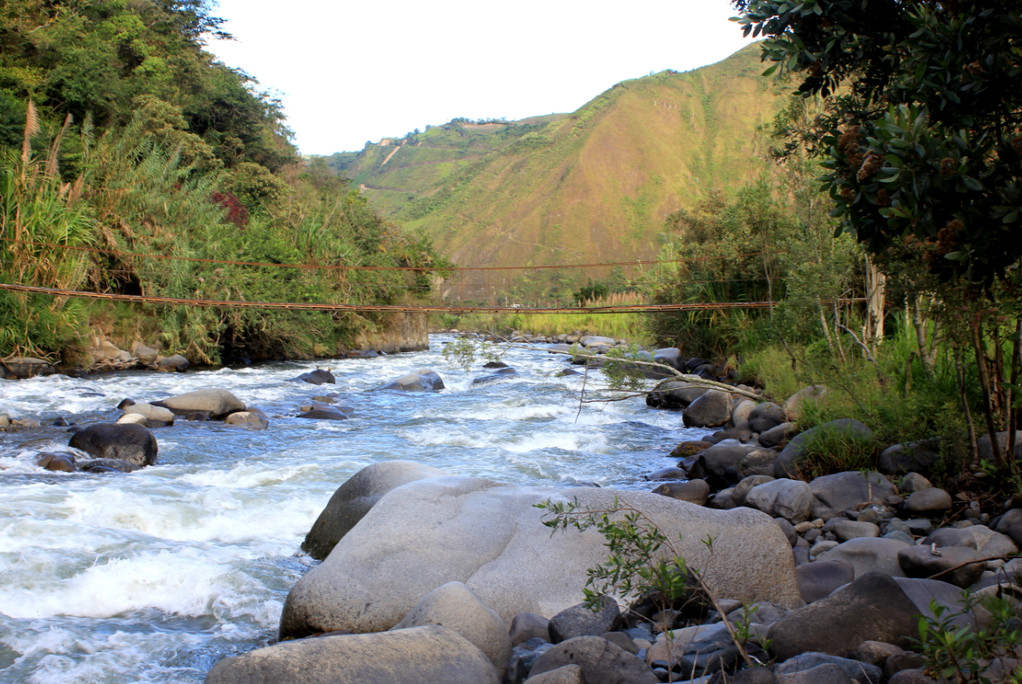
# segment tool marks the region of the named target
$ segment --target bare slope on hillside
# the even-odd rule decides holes
[[[423,231],[460,266],[609,262],[654,257],[665,217],[716,189],[726,190],[754,176],[763,165],[756,153],[756,127],[773,119],[784,92],[762,76],[758,46],[751,46],[719,63],[686,73],[666,72],[617,84],[575,112],[519,122],[480,125],[456,121],[407,138],[368,147],[342,166],[341,172],[361,184],[379,209],[409,229]]]

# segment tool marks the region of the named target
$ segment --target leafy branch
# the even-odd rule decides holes
[[[697,569],[689,567],[678,547],[653,519],[641,510],[616,496],[609,508],[584,508],[575,497],[569,501],[544,500],[534,506],[544,511],[541,522],[555,533],[574,529],[580,531],[595,529],[604,539],[607,555],[605,561],[587,570],[587,580],[583,590],[586,605],[594,610],[599,609],[603,596],[630,603],[630,613],[647,620],[633,608],[637,601],[652,601],[660,614],[667,614],[692,596],[693,589],[710,603],[719,615],[742,660],[751,668],[757,662],[749,653],[746,644],[749,640],[748,610],[744,626],[732,624],[719,602]],[[667,624],[669,678],[672,664],[671,642],[673,634]],[[712,555],[714,539],[708,536],[703,542]]]

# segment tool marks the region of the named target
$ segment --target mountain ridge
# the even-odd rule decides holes
[[[598,263],[650,259],[656,256],[666,217],[712,193],[739,185],[757,176],[765,163],[757,153],[757,127],[770,122],[782,105],[787,90],[760,74],[759,45],[751,45],[720,62],[688,72],[666,71],[616,84],[572,113],[534,117],[515,122],[457,120],[397,139],[386,139],[359,152],[331,156],[331,165],[360,186],[379,211],[408,230],[425,235],[460,266],[535,266],[562,263]]]

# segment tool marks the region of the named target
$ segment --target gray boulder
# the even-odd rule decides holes
[[[977,439],[978,454],[981,460],[986,460],[992,462],[997,462],[1000,458],[994,455],[994,451],[991,446],[992,442],[988,434],[984,434]],[[1014,459],[1017,461],[1022,460],[1022,430],[1016,430],[1015,437]],[[998,452],[1003,453],[1007,448],[1009,439],[1009,435],[1008,431],[1002,431],[997,433]]]
[[[206,388],[174,396],[151,404],[166,407],[178,415],[184,415],[196,413],[205,415],[212,419],[220,419],[234,412],[247,410],[245,404],[229,391],[218,388]]]
[[[697,398],[684,410],[683,419],[686,426],[691,427],[714,427],[723,425],[728,422],[731,414],[731,395],[724,391],[712,389],[702,394]]]
[[[594,335],[585,335],[579,341],[580,345],[587,348],[607,348],[617,346],[617,341],[610,337]]]
[[[583,681],[589,684],[658,684],[659,680],[643,661],[607,640],[596,636],[581,636],[562,642],[545,651],[537,660],[531,671],[532,677],[561,668],[567,665],[577,665],[582,669]]]
[[[909,645],[911,637],[917,634],[917,607],[893,579],[882,573],[867,573],[836,592],[789,614],[771,626],[768,635],[771,640],[770,653],[781,662],[803,653],[814,651],[843,656],[851,654],[865,640],[883,641],[904,647]]]
[[[440,376],[434,371],[427,369],[424,369],[402,376],[380,386],[374,390],[426,391],[434,391],[444,389],[445,386]]]
[[[184,372],[189,368],[190,364],[187,358],[179,354],[175,354],[167,357],[159,357],[156,361],[156,365],[159,370],[166,372]]]
[[[300,547],[315,558],[321,560],[327,557],[338,541],[390,490],[416,480],[446,476],[444,472],[432,467],[409,461],[383,461],[363,468],[338,488],[316,520]]]
[[[749,427],[749,418],[757,403],[749,399],[740,399],[734,406],[732,410],[731,417],[732,424],[737,427]]]
[[[460,582],[449,582],[430,592],[395,626],[395,630],[428,625],[439,625],[455,631],[482,651],[502,675],[511,653],[511,643],[507,627],[497,614],[480,600],[470,589]]]
[[[712,484],[734,483],[741,480],[741,464],[748,454],[759,449],[753,445],[746,445],[729,441],[719,443],[700,453],[696,460],[696,468],[689,475],[706,477],[710,479]]]
[[[898,558],[898,552],[910,544],[897,539],[860,537],[851,539],[823,553],[818,557],[817,561],[839,560],[847,562],[854,568],[856,578],[876,571],[892,576],[904,576]]]
[[[305,684],[335,684],[339,682],[357,682],[361,684],[389,684],[410,680],[440,684],[464,684],[468,682],[483,684],[496,684],[501,680],[492,663],[477,647],[453,630],[431,625],[380,633],[326,636],[284,642],[221,661],[214,666],[205,679],[206,684],[220,684],[301,682]]]
[[[708,387],[681,380],[671,380],[661,384],[659,388],[648,393],[646,399],[646,405],[662,409],[675,409],[687,407],[701,395],[709,391]]]
[[[86,427],[74,433],[69,442],[69,446],[83,451],[95,458],[112,459],[120,460],[139,467],[153,465],[156,461],[158,453],[158,442],[148,428],[137,424],[125,423],[123,424],[98,424]]]
[[[915,545],[898,550],[898,559],[905,576],[919,578],[933,578],[965,588],[977,582],[985,569],[985,564],[981,560],[985,557],[978,550],[957,546],[933,549],[929,546]]]
[[[797,427],[795,423],[783,422],[772,427],[760,433],[758,439],[759,443],[763,446],[772,448],[777,446],[797,432]]]
[[[392,627],[427,593],[453,579],[464,583],[507,622],[522,611],[551,616],[582,601],[587,569],[605,561],[604,538],[593,529],[551,535],[535,505],[547,499],[578,502],[585,509],[607,510],[617,500],[642,510],[664,532],[691,567],[702,570],[704,580],[717,595],[742,600],[766,600],[788,606],[799,603],[792,556],[787,540],[771,517],[749,509],[715,511],[654,494],[587,487],[514,487],[478,478],[450,477],[419,480],[390,490],[343,536],[323,563],[315,567],[293,587],[285,603],[280,629],[282,638],[343,629],[357,632],[378,631]],[[712,553],[703,542],[708,537],[713,539]]]
[[[76,472],[76,461],[73,453],[67,452],[40,452],[35,457],[37,466],[49,471],[56,472]]]
[[[657,349],[653,353],[653,361],[670,367],[680,371],[684,368],[684,362],[681,356],[681,350],[675,347]]]
[[[903,502],[903,510],[909,514],[938,515],[952,508],[952,499],[948,492],[940,488],[932,487],[930,488],[914,492]]]
[[[585,603],[577,604],[561,611],[551,618],[549,628],[551,640],[556,643],[580,636],[598,636],[614,630],[618,625],[621,619],[621,613],[616,601],[608,597],[601,597],[597,610],[593,610]]]
[[[586,684],[583,671],[579,665],[569,664],[535,675],[525,680],[525,684]]]
[[[159,356],[159,351],[140,342],[136,341],[131,345],[131,354],[141,363],[148,366],[155,364]]]
[[[850,564],[842,560],[816,560],[818,561],[802,564],[796,568],[797,577],[800,594],[806,603],[811,603],[826,597],[842,586],[854,580],[855,570]]]
[[[301,381],[316,385],[329,384],[336,384],[336,379],[329,369],[323,369],[317,368],[315,370],[303,373],[296,378],[297,381]]]
[[[0,377],[7,379],[25,379],[38,376],[54,375],[57,371],[56,367],[44,360],[32,357],[12,357],[4,360],[4,364],[0,364]]]
[[[807,520],[812,512],[813,496],[807,483],[798,480],[784,479],[777,479],[752,487],[747,493],[744,500],[745,505],[762,511],[774,517],[781,517],[793,523],[798,523]]]
[[[816,652],[807,652],[793,657],[774,667],[778,684],[793,684],[797,682],[807,684],[823,684],[827,682],[853,681],[859,684],[880,684],[883,678],[883,673],[880,667],[857,660]]]
[[[782,408],[776,404],[771,402],[765,402],[757,405],[750,413],[749,418],[749,424],[751,431],[759,433],[763,433],[785,422],[784,412]]]
[[[894,488],[890,481],[878,472],[870,472],[846,471],[818,477],[809,482],[810,488],[817,501],[813,509],[814,516],[827,520],[847,510],[854,510],[869,504],[882,503],[890,496],[894,494]]]
[[[700,506],[705,504],[708,498],[710,491],[710,485],[704,480],[698,479],[683,482],[667,483],[661,485],[654,489],[653,493],[684,501],[687,501]]]

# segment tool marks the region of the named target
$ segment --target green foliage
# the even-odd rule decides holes
[[[917,646],[924,658],[926,673],[943,680],[965,683],[1022,682],[1022,667],[1016,663],[1022,654],[1022,632],[1019,628],[1016,601],[1006,596],[988,596],[979,601],[974,595],[966,593],[964,614],[975,620],[975,611],[986,611],[989,615],[984,626],[963,624],[956,624],[955,617],[947,608],[932,600],[930,604],[931,615],[919,617]]]
[[[603,537],[607,553],[606,561],[588,570],[584,593],[587,604],[594,609],[599,609],[603,597],[632,601],[640,597],[653,595],[663,611],[673,608],[677,602],[687,599],[691,593],[695,571],[688,568],[684,558],[667,552],[672,545],[666,535],[642,513],[615,498],[613,505],[606,510],[592,510],[581,508],[577,500],[567,501],[555,501],[548,499],[535,506],[544,511],[543,524],[556,532],[573,528],[579,531],[593,528]]]
[[[802,3],[758,0],[734,3],[745,13],[740,20],[746,35],[765,36],[764,57],[801,78],[801,93],[834,95],[823,141],[829,189],[843,224],[878,258],[907,239],[922,244],[926,268],[941,279],[986,285],[1014,267],[1022,256],[1022,243],[1017,239],[1022,199],[1022,94],[1014,85],[1022,76],[1022,61],[1014,38],[1022,31],[1022,18],[1015,2],[977,0],[949,3],[874,1],[866,12],[854,0],[819,0]]]
[[[750,641],[748,610],[743,615],[744,629],[735,627],[726,616],[698,570],[690,567],[673,542],[651,518],[638,509],[615,497],[611,506],[605,509],[588,509],[580,506],[578,500],[564,501],[544,500],[534,506],[543,511],[542,522],[555,533],[574,529],[578,531],[593,529],[603,537],[607,553],[605,561],[587,570],[587,580],[583,590],[586,604],[594,610],[599,610],[604,596],[631,604],[630,612],[634,618],[649,620],[649,616],[637,610],[639,603],[652,604],[654,614],[667,614],[693,603],[710,604],[716,609],[746,665],[752,666],[755,662],[749,653],[749,646],[766,647]],[[672,624],[653,624],[667,634],[669,655],[673,638]],[[702,541],[712,556],[714,539],[709,536]],[[668,667],[668,681],[673,681],[673,667]]]
[[[490,362],[498,362],[506,351],[506,347],[502,347],[487,340],[477,340],[467,337],[459,337],[458,339],[444,346],[442,353],[445,360],[467,371],[472,367],[480,357]]]

